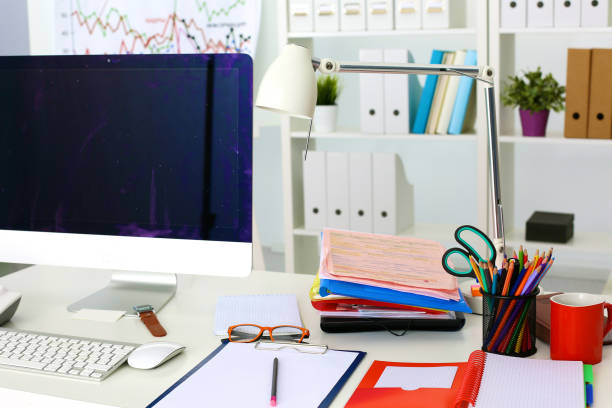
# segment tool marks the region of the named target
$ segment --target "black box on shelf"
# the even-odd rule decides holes
[[[535,211],[526,222],[526,241],[540,241],[547,242],[566,243],[572,238],[574,230],[573,221],[574,223],[574,214],[545,212]]]

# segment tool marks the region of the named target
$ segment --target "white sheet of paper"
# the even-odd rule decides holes
[[[277,408],[310,408],[318,406],[358,356],[357,352],[329,350],[323,354],[309,354],[288,349],[278,351],[260,350],[255,349],[254,343],[228,343],[220,352],[156,404],[154,408],[227,407],[268,407],[270,400],[273,361],[274,357],[278,357]]]
[[[451,388],[458,366],[428,367],[415,367],[387,366],[376,383],[375,388],[401,388],[408,391],[423,388]]]
[[[219,296],[217,302],[215,316],[215,324],[214,333],[217,335],[227,335],[228,327],[237,324],[249,323],[271,327],[279,325],[287,325],[302,326],[302,321],[300,315],[296,296],[292,294],[288,295],[254,295],[232,296]]]
[[[88,309],[82,309],[77,312],[75,312],[72,316],[73,319],[88,320],[102,322],[108,322],[110,323],[118,321],[125,313],[125,311],[104,310]]]

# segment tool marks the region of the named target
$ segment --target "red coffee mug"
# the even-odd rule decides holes
[[[551,296],[551,321],[550,346],[551,360],[572,360],[581,361],[586,364],[598,364],[602,358],[603,339],[612,328],[612,304],[606,302],[598,295],[583,293],[568,293]],[[608,312],[607,320],[604,324],[604,307]]]

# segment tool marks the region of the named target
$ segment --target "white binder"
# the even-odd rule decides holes
[[[554,27],[578,27],[580,24],[580,0],[555,0],[554,7]]]
[[[445,92],[435,133],[440,134],[447,134],[451,116],[454,107],[461,76],[449,76],[447,80],[447,87]],[[452,65],[464,65],[466,54],[466,50],[456,50],[453,60]]]
[[[362,31],[366,29],[366,19],[365,4],[366,0],[340,0],[340,31]]]
[[[390,134],[409,134],[409,94],[408,75],[388,74],[384,74],[384,125],[385,133]],[[383,58],[384,62],[393,63],[408,63],[408,50],[404,49],[385,49],[383,53]]]
[[[413,188],[406,182],[401,162],[395,153],[373,153],[372,157],[373,191],[374,223],[374,233],[397,234],[405,229],[412,224],[413,216]]]
[[[364,232],[373,232],[373,213],[372,168],[372,154],[368,152],[351,152],[349,155],[349,174],[350,184],[349,189],[350,193],[349,206],[350,210],[349,223],[350,230]]]
[[[398,30],[420,29],[422,25],[422,21],[421,0],[395,0],[395,28]]]
[[[449,0],[423,0],[422,15],[422,22],[423,28],[435,28],[439,29],[450,28]]]
[[[608,0],[590,1],[592,0],[582,0],[581,9],[581,26],[586,27],[603,27],[608,26],[610,6]]]
[[[527,0],[501,0],[500,7],[500,18],[501,22],[500,24],[502,28],[522,28],[526,27],[527,9]]]
[[[314,31],[313,8],[313,0],[289,0],[289,28],[291,32],[310,32]]]
[[[368,74],[359,74],[360,92],[360,123],[362,132],[380,134],[384,133],[384,74]],[[383,51],[380,49],[359,49],[359,60],[363,62],[383,62]]]
[[[528,0],[527,5],[527,27],[553,27],[553,0]]]
[[[338,31],[339,29],[338,0],[314,0],[314,27],[316,32],[329,32]]]
[[[366,9],[367,7],[367,30],[393,30],[393,0],[366,0],[367,2]]]
[[[344,152],[326,152],[327,172],[327,222],[326,226],[332,228],[345,229],[349,229],[349,166],[348,153]]]
[[[326,152],[310,150],[306,159],[303,163],[303,180],[304,202],[304,213],[305,229],[310,230],[321,230],[326,226],[327,212],[326,187]]]

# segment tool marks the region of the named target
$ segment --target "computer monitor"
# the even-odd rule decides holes
[[[74,311],[85,307],[131,311],[133,305],[148,303],[159,309],[174,293],[175,273],[206,275],[245,276],[250,273],[252,262],[252,59],[244,54],[202,54],[192,55],[52,56],[0,57],[0,261],[6,262],[102,268],[129,272],[115,274],[109,286],[68,308]]]

